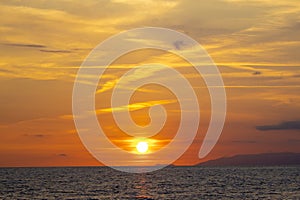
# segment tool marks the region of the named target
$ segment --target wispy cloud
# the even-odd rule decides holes
[[[114,80],[110,80],[101,85],[101,88],[96,91],[96,94],[101,93],[107,91],[111,89],[115,86],[119,79],[112,79]]]
[[[256,126],[256,129],[262,131],[279,130],[299,130],[300,128],[300,121],[286,121],[278,124],[270,125],[268,125]]]
[[[42,138],[43,138],[47,135],[43,134],[26,134],[23,136],[29,137]]]
[[[145,102],[135,103],[118,107],[110,108],[105,108],[96,110],[97,115],[98,114],[114,112],[123,112],[128,110],[130,111],[134,111],[139,110],[141,109],[150,107],[156,105],[160,105],[169,104],[177,102],[177,100],[155,100],[153,101],[149,101]]]
[[[49,53],[70,53],[73,51],[67,50],[50,50],[42,49],[39,51]]]
[[[20,47],[35,48],[46,48],[47,46],[39,44],[29,44],[15,43],[0,43],[3,45],[9,46]]]

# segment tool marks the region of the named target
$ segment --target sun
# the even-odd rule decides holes
[[[136,148],[139,153],[143,153],[147,152],[148,148],[148,143],[146,142],[138,142],[136,146]]]

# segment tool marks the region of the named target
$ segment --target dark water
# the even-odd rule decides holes
[[[0,182],[0,199],[264,199],[300,199],[300,167],[251,167],[235,168],[231,167],[225,168],[176,167],[171,167],[158,171],[146,174],[131,174],[119,172],[109,168],[103,167],[96,167],[66,168],[0,168],[1,179]]]

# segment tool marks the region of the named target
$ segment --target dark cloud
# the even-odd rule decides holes
[[[41,138],[46,136],[43,134],[24,134],[24,136],[28,137],[32,137]]]
[[[73,51],[67,50],[58,50],[44,49],[49,47],[47,47],[47,46],[39,44],[29,44],[13,43],[0,43],[3,45],[10,46],[19,47],[36,48],[40,50],[38,51],[49,53],[70,53]]]
[[[70,50],[77,51],[90,51],[93,49],[91,48],[73,48]]]
[[[58,154],[58,156],[63,157],[67,157],[67,154],[61,153],[62,154]]]
[[[10,46],[21,47],[36,48],[45,48],[48,46],[37,44],[28,44],[14,43],[2,43],[2,45]]]
[[[253,75],[258,75],[263,74],[259,71],[256,71],[251,74]]]
[[[36,134],[32,136],[40,138],[46,136],[42,134]]]
[[[49,53],[71,53],[71,51],[67,50],[50,50],[42,49],[39,51]]]
[[[181,47],[185,45],[184,42],[185,41],[175,41],[173,44],[177,50],[181,50],[183,48]]]
[[[268,125],[256,126],[256,129],[261,131],[278,130],[299,130],[300,128],[300,121],[287,121],[283,122],[279,124],[272,125]]]

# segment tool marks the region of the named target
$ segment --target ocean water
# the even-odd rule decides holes
[[[132,174],[121,172],[105,167],[71,167],[49,168],[0,168],[0,199],[300,199],[300,166],[296,167],[221,167],[214,168],[194,167],[169,167],[155,172],[144,174]]]

